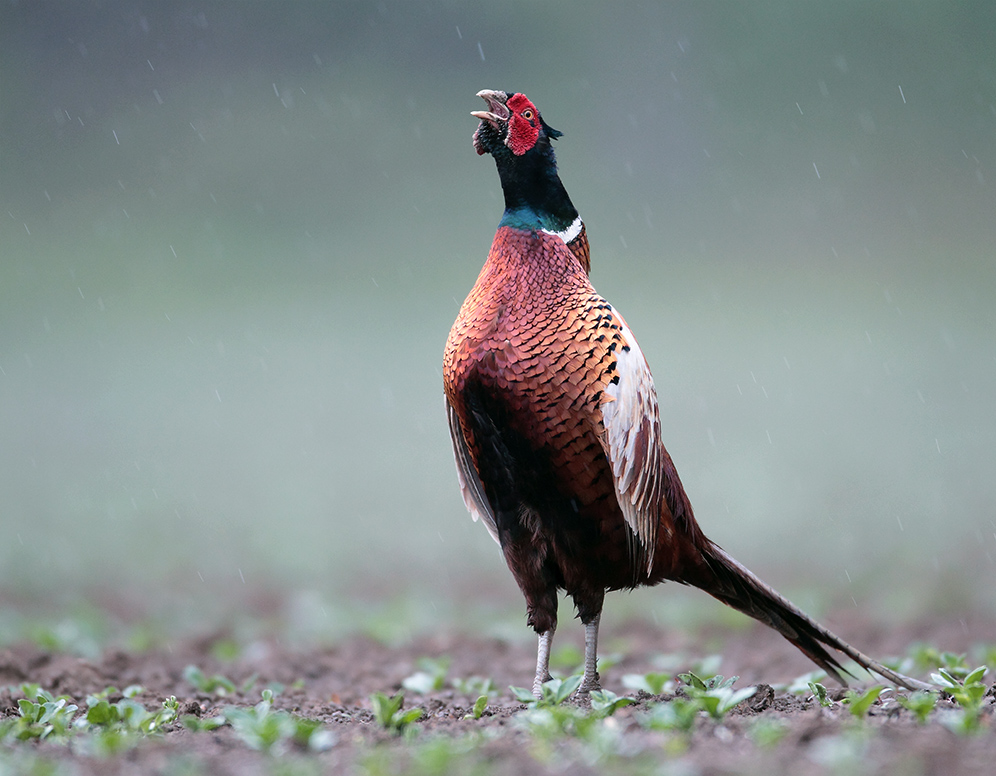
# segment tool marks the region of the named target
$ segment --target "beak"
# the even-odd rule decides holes
[[[499,129],[499,124],[509,121],[510,113],[505,104],[509,96],[504,92],[491,90],[481,90],[477,95],[485,100],[488,106],[488,111],[472,111],[471,115],[483,121],[488,121],[495,129]]]

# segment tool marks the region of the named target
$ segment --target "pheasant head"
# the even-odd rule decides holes
[[[581,227],[577,213],[559,177],[551,140],[561,137],[562,133],[546,124],[532,101],[523,94],[483,89],[477,94],[487,102],[487,110],[471,112],[481,121],[473,137],[474,147],[478,154],[490,154],[495,160],[504,192],[506,209],[501,224],[520,228],[537,229],[576,236]]]

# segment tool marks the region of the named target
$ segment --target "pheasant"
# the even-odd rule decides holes
[[[584,672],[579,697],[600,686],[596,666],[599,623],[605,592],[673,581],[698,588],[776,630],[843,685],[845,672],[833,649],[901,687],[923,689],[930,686],[893,671],[844,642],[758,578],[704,535],[663,441],[658,402],[649,366],[622,315],[596,292],[589,280],[589,247],[585,227],[559,177],[551,141],[560,137],[524,94],[487,90],[479,92],[488,109],[471,113],[481,121],[472,139],[476,152],[493,156],[503,188],[505,209],[485,263],[448,336],[444,356],[444,386],[449,424],[463,499],[474,519],[482,521],[498,544],[527,604],[527,623],[539,634],[534,693],[549,679],[550,648],[557,624],[558,590],[570,595],[585,630]]]

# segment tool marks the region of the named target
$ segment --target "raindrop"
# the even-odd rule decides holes
[[[477,46],[482,61],[485,61],[485,57],[482,46],[480,42],[478,42]]]
[[[245,584],[245,579],[243,575],[241,568],[238,569],[240,578],[243,584]]]
[[[817,166],[815,162],[813,162],[813,166],[816,173],[818,179],[822,178],[821,177]]]
[[[456,30],[458,37],[458,39],[462,40],[462,34],[460,30],[459,26],[456,26]]]
[[[800,113],[800,115],[804,115],[803,111],[799,103],[797,102],[796,101],[796,106]]]
[[[901,85],[899,85],[899,91],[904,105],[905,103],[906,105],[906,101]]]
[[[112,130],[112,133],[117,144],[120,145],[120,142],[117,135],[115,130]]]

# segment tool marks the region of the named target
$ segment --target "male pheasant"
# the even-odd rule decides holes
[[[486,262],[449,333],[444,356],[444,384],[449,423],[463,498],[475,521],[480,518],[498,543],[527,604],[528,623],[540,635],[533,692],[547,679],[551,643],[557,623],[558,589],[571,595],[586,632],[582,695],[598,687],[596,667],[597,633],[605,592],[673,581],[697,587],[777,630],[843,685],[843,667],[827,648],[840,651],[862,666],[906,688],[925,688],[925,684],[890,670],[839,639],[755,576],[703,534],[662,439],[657,397],[649,367],[623,317],[595,291],[589,280],[589,249],[585,228],[558,175],[551,139],[560,137],[523,93],[480,91],[489,109],[471,114],[481,120],[472,140],[477,153],[494,156],[504,193],[505,209]]]

